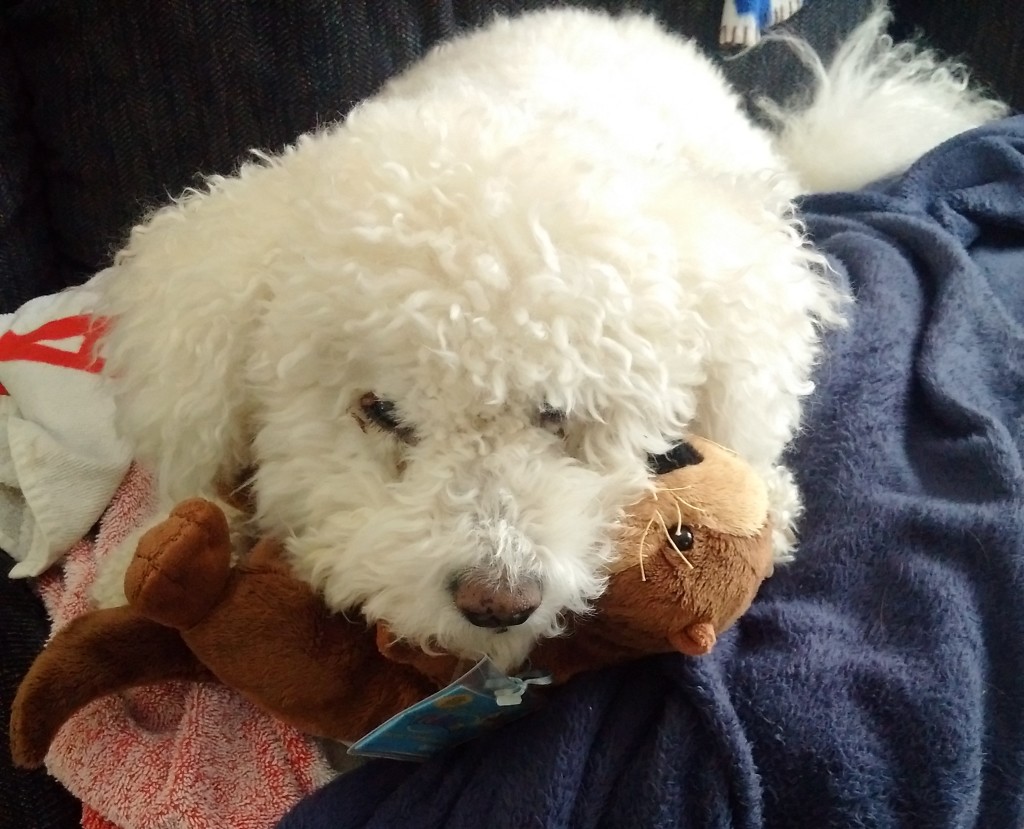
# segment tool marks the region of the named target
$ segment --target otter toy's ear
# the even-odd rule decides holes
[[[717,636],[714,625],[710,622],[695,622],[680,631],[670,631],[667,638],[672,647],[679,653],[690,656],[702,656],[711,652],[717,641]]]
[[[703,462],[703,457],[692,444],[684,441],[678,444],[666,453],[648,456],[648,465],[654,475],[663,475],[686,466],[694,465]]]

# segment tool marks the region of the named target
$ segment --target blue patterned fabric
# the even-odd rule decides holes
[[[735,0],[737,12],[741,15],[753,15],[763,29],[769,25],[772,19],[772,4],[771,0]]]
[[[857,300],[849,328],[831,337],[801,438],[791,456],[808,498],[800,558],[770,579],[752,609],[707,658],[663,657],[579,679],[564,689],[545,710],[423,765],[378,761],[340,779],[301,803],[278,829],[578,827],[909,827],[1018,827],[1024,825],[1024,340],[1024,116],[958,137],[930,154],[898,180],[866,192],[809,197],[803,205],[809,229]]]

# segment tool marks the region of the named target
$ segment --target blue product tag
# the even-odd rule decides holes
[[[349,755],[407,760],[425,760],[448,748],[469,740],[502,724],[518,718],[536,706],[537,701],[528,693],[530,685],[549,685],[552,680],[548,674],[511,677],[498,670],[486,656],[464,675],[433,695],[399,713],[349,747]]]

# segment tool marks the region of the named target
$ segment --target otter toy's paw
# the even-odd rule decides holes
[[[414,645],[398,640],[385,623],[379,622],[376,626],[376,641],[379,652],[390,661],[411,666],[442,688],[455,679],[461,670],[468,670],[471,664],[451,655],[443,653],[427,654]]]
[[[125,576],[125,593],[131,606],[139,613],[161,624],[186,630],[201,621],[218,602],[226,586],[231,570],[231,545],[227,519],[219,507],[204,499],[191,499],[176,506],[167,519],[151,529],[141,538]]]

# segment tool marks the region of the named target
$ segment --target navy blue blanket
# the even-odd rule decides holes
[[[436,827],[844,827],[1024,827],[1024,147],[1024,116],[958,138],[930,154],[899,180],[868,192],[809,197],[804,205],[811,234],[829,254],[857,301],[850,329],[833,337],[792,461],[806,490],[801,558],[769,580],[751,611],[708,658],[663,657],[577,680],[541,712],[423,765],[377,761],[310,796],[279,824],[282,829]]]

